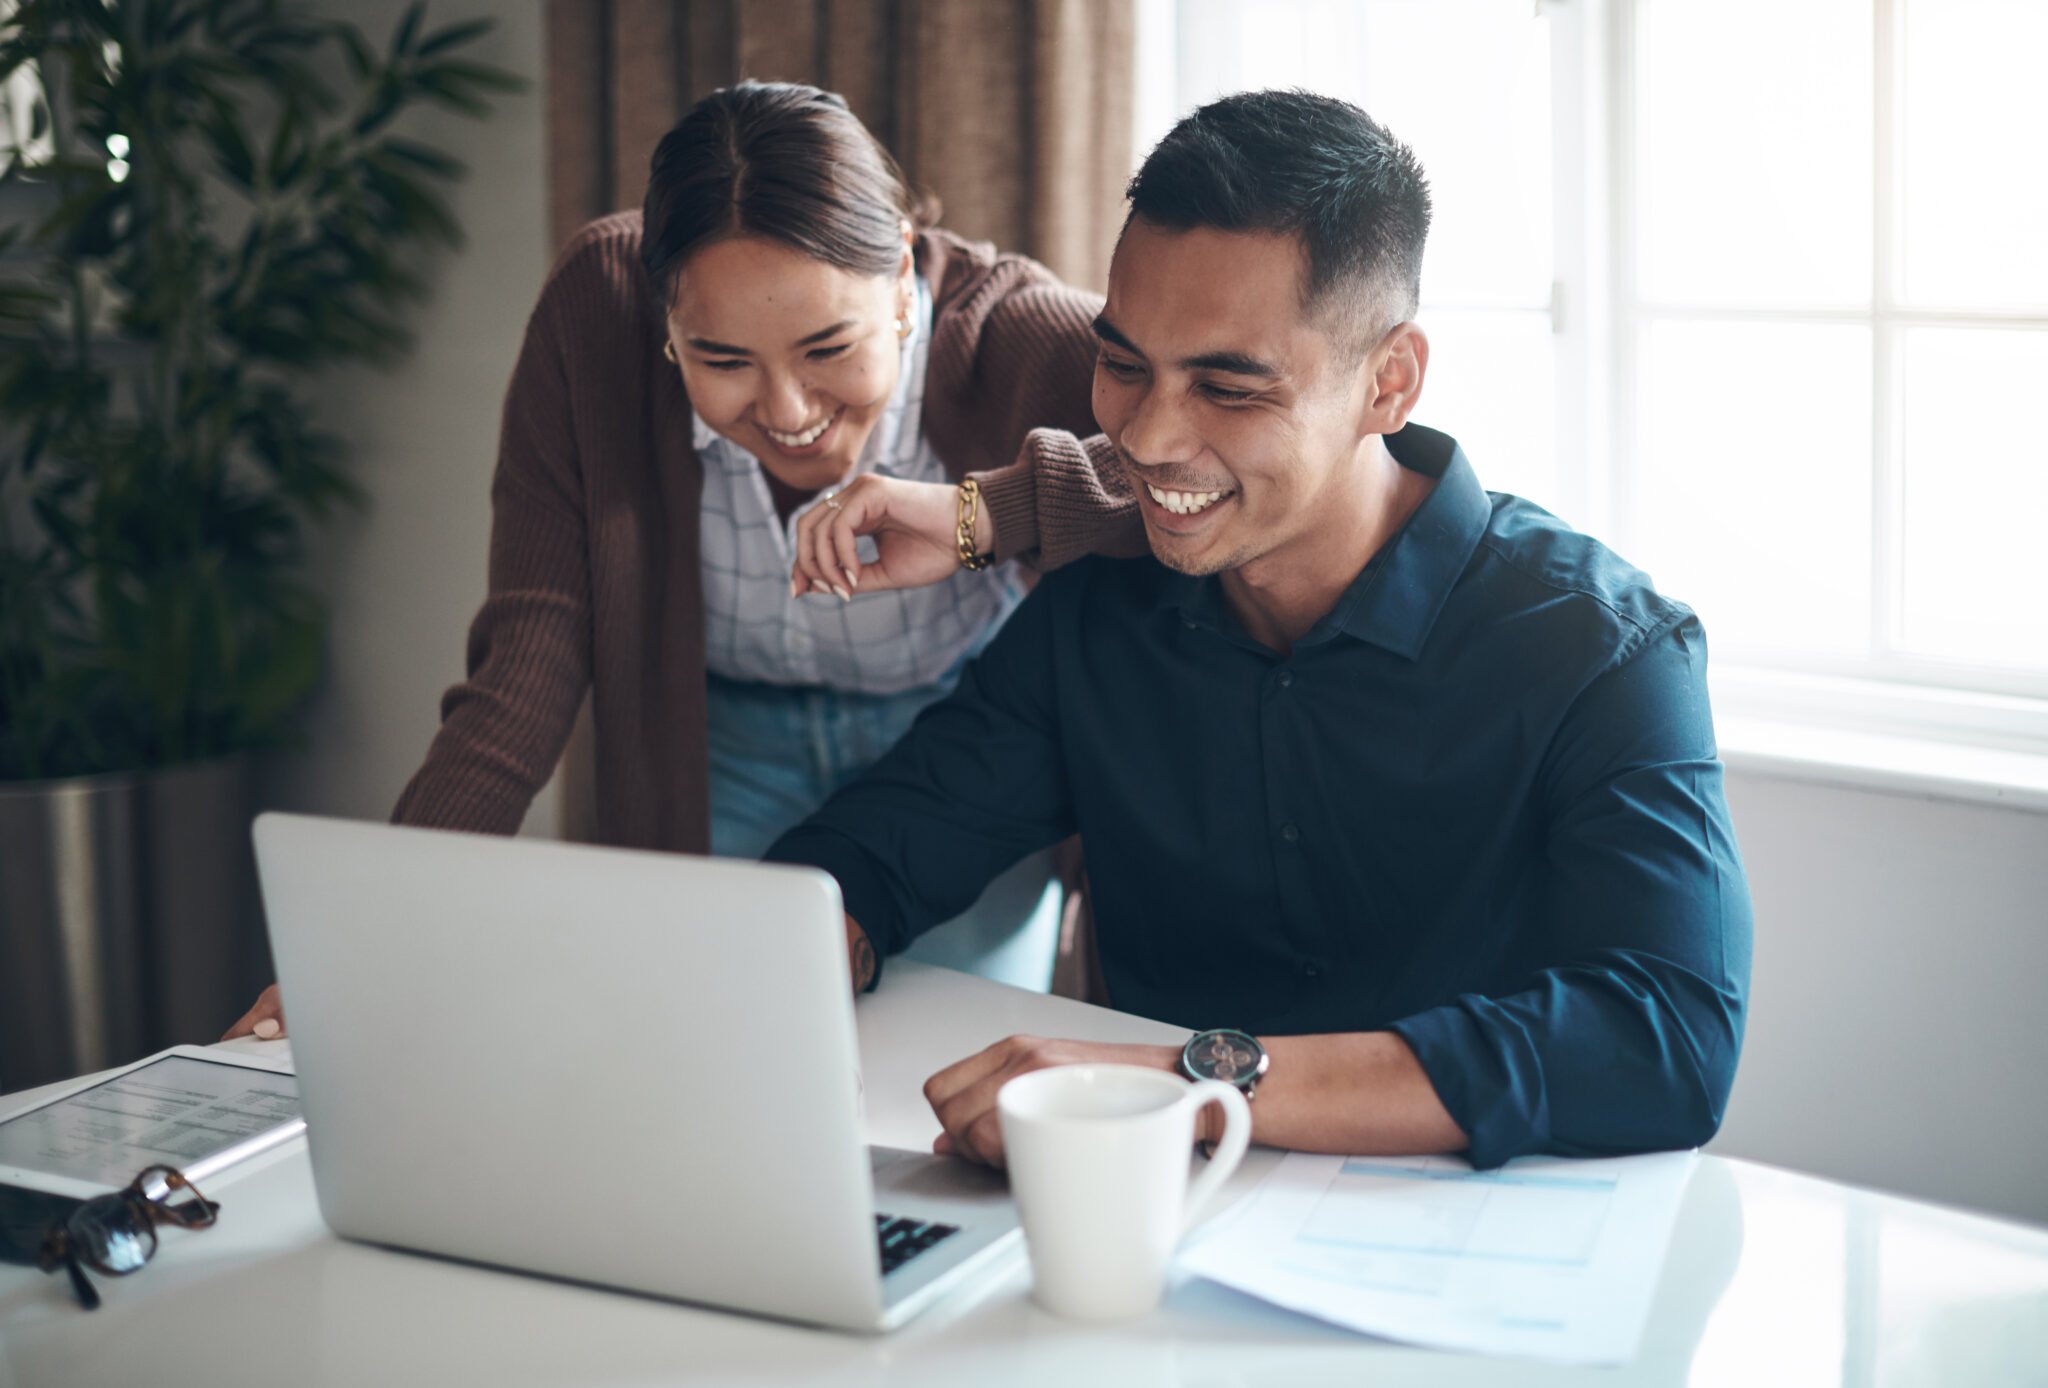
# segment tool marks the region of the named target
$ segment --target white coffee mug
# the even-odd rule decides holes
[[[1012,1079],[998,1093],[998,1107],[1011,1189],[1018,1206],[1034,1275],[1034,1298],[1049,1312],[1082,1320],[1113,1321],[1140,1315],[1159,1304],[1173,1251],[1246,1152],[1252,1123],[1247,1101],[1234,1086],[1214,1080],[1191,1082],[1166,1071],[1122,1064],[1091,1064],[1049,1068]],[[1197,1113],[1210,1102],[1223,1106],[1225,1131],[1206,1170],[1190,1183],[1189,1170]]]

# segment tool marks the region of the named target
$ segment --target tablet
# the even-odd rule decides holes
[[[66,1196],[89,1197],[128,1186],[142,1169],[158,1163],[174,1166],[203,1189],[207,1178],[294,1138],[305,1130],[296,1079],[287,1063],[195,1046],[178,1046],[92,1080],[0,1120],[0,1183]]]

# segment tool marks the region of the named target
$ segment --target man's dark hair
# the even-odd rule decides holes
[[[893,275],[904,253],[900,224],[929,225],[936,208],[913,195],[896,163],[837,95],[804,84],[745,81],[705,96],[662,138],[654,154],[644,204],[642,263],[663,307],[672,301],[677,277],[692,254],[709,245],[738,236],[764,236],[851,273]]]
[[[1359,332],[1361,349],[1417,310],[1422,253],[1432,210],[1426,178],[1413,152],[1360,109],[1343,101],[1298,90],[1270,90],[1226,96],[1185,116],[1149,154],[1127,188],[1131,217],[1176,231],[1204,228],[1297,236],[1305,253],[1304,311],[1335,309]]]

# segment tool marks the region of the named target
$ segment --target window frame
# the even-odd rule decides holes
[[[1744,654],[1717,662],[1712,679],[1717,708],[1740,717],[1817,724],[2048,755],[2048,672],[1928,658],[1901,649],[1897,636],[1903,596],[1903,334],[1915,326],[2048,330],[2048,314],[1907,307],[1896,293],[1902,272],[1897,237],[1903,206],[1897,174],[1901,150],[1904,0],[1868,0],[1873,27],[1872,276],[1869,304],[1859,309],[1743,308],[1650,301],[1637,290],[1635,113],[1639,0],[1541,0],[1558,48],[1571,28],[1585,73],[1604,72],[1604,185],[1583,188],[1591,220],[1604,227],[1606,275],[1590,275],[1588,290],[1607,297],[1607,340],[1603,356],[1584,377],[1587,390],[1604,391],[1606,456],[1591,466],[1605,469],[1607,483],[1585,513],[1590,526],[1630,553],[1633,467],[1643,436],[1634,406],[1644,334],[1654,320],[1856,324],[1871,333],[1871,526],[1869,652],[1861,657]],[[1553,121],[1562,142],[1569,91],[1561,81],[1553,91]],[[1560,378],[1560,398],[1571,395],[1573,384]]]

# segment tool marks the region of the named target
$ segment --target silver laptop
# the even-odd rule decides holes
[[[268,927],[284,996],[320,1208],[336,1233],[369,1242],[798,1321],[869,1332],[894,1328],[1016,1242],[1016,1218],[1001,1177],[954,1159],[867,1147],[839,891],[827,874],[798,868],[265,813],[254,828]]]

